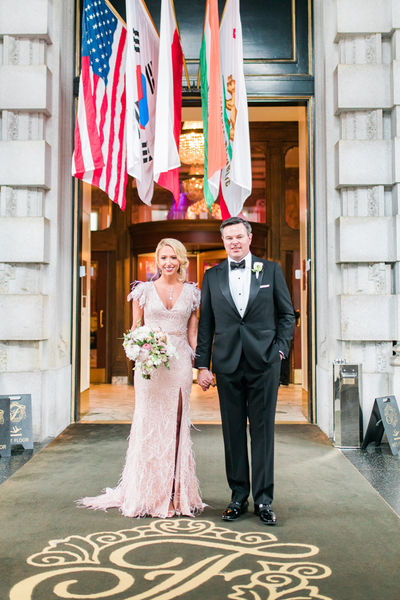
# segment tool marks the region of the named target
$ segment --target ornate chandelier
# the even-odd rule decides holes
[[[189,170],[188,178],[183,180],[182,183],[183,190],[186,195],[188,199],[193,201],[203,198],[204,173],[204,169],[203,165],[193,164]]]
[[[211,215],[208,207],[204,198],[191,206],[187,210],[187,218],[190,219],[202,218],[201,215],[205,215],[205,218],[209,218],[222,220],[222,217],[220,205],[215,202],[213,204],[211,207]]]
[[[204,164],[204,148],[203,125],[202,121],[185,121],[182,126],[182,130],[179,141],[179,154],[181,161],[186,164],[195,165]]]

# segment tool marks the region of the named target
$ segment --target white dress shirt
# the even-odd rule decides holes
[[[234,261],[228,256],[229,268],[229,285],[231,294],[239,313],[242,317],[245,313],[249,298],[251,278],[252,256],[250,252],[244,257],[245,263],[245,269],[237,269],[231,270],[230,264],[232,263],[241,261]]]
[[[230,266],[231,262],[242,262],[240,261],[233,261],[228,255],[229,281],[229,285],[231,294],[239,313],[242,317],[245,313],[249,298],[250,293],[252,258],[250,251],[244,258],[245,262],[245,269],[237,269],[231,270]],[[281,359],[286,358],[283,352],[280,349],[279,352]],[[200,366],[199,370],[206,369],[208,368]]]
[[[231,270],[230,265],[231,262],[241,262],[239,261],[234,261],[228,256],[229,282],[230,292],[240,315],[243,316],[245,312],[248,302],[250,291],[251,278],[252,256],[250,252],[244,257],[245,263],[245,269],[239,269]],[[198,370],[207,369],[207,367],[200,366]]]

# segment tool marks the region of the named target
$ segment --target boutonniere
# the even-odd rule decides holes
[[[263,263],[259,262],[255,262],[252,269],[251,269],[256,275],[257,280],[259,276],[259,275],[263,270]]]

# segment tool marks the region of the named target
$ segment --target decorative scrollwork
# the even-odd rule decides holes
[[[320,595],[317,587],[309,585],[309,579],[319,579],[327,577],[331,574],[331,570],[327,566],[312,563],[306,564],[295,563],[291,564],[269,563],[262,561],[258,561],[262,569],[251,576],[251,580],[249,584],[233,586],[235,592],[227,597],[233,600],[253,600],[257,598],[261,600],[274,600],[278,598],[300,598],[298,594],[301,591],[301,599],[312,598],[320,600],[330,600],[328,597]]]
[[[384,410],[384,414],[386,419],[386,422],[394,427],[397,425],[398,419],[397,413],[393,406],[387,405]]]
[[[236,600],[291,598],[313,598],[327,600],[310,581],[324,579],[331,574],[329,567],[308,561],[320,551],[315,545],[280,543],[276,536],[262,532],[240,533],[205,520],[179,519],[174,520],[155,520],[148,524],[115,532],[96,532],[85,537],[73,535],[61,540],[51,540],[41,553],[34,554],[26,560],[30,565],[41,568],[39,573],[18,583],[11,589],[10,600],[31,600],[45,593],[46,597],[78,599],[93,598],[108,598],[126,592],[125,600],[175,598],[186,594],[216,577],[226,586],[226,597]]]

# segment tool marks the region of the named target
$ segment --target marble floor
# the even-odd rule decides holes
[[[92,384],[89,389],[81,394],[81,423],[94,423],[98,422],[123,423],[131,422],[134,408],[135,396],[134,386],[127,385]],[[307,423],[308,421],[302,410],[307,401],[307,395],[300,385],[289,384],[291,385],[279,388],[278,401],[276,415],[276,423]],[[190,400],[190,418],[194,424],[214,423],[219,424],[220,420],[219,403],[216,389],[212,388],[207,392],[203,392],[197,384],[193,384]]]

